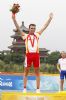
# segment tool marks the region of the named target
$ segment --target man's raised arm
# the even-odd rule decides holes
[[[47,28],[53,17],[53,13],[50,13],[49,16],[48,20],[46,22],[43,27],[42,27],[38,33],[41,34],[42,34],[45,29]]]
[[[16,15],[12,13],[12,18],[15,25],[17,29],[21,35],[22,36],[26,35],[25,34],[25,33],[21,31],[19,26],[16,20],[15,16]]]

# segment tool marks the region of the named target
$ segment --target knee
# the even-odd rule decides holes
[[[29,69],[25,69],[24,73],[24,77],[27,77],[29,72]]]
[[[40,76],[40,74],[38,70],[36,72],[35,70],[35,74],[36,76]]]
[[[25,72],[24,75],[24,77],[27,77],[28,76],[28,72]]]
[[[39,73],[35,73],[37,77],[40,77],[40,74]]]

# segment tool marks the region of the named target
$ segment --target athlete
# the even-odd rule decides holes
[[[25,41],[26,53],[25,58],[25,62],[24,77],[24,88],[23,92],[24,92],[28,91],[26,90],[27,78],[29,70],[31,66],[31,64],[33,64],[35,72],[36,78],[37,89],[36,90],[37,93],[40,92],[40,76],[39,69],[40,63],[39,50],[38,43],[39,37],[44,31],[48,26],[51,21],[53,17],[53,13],[50,13],[49,16],[47,20],[41,29],[37,32],[35,32],[36,30],[36,25],[34,24],[30,24],[29,27],[29,32],[27,35],[26,33],[21,31],[19,26],[16,20],[16,14],[12,13],[12,18],[15,25],[17,29],[21,35],[22,39]]]
[[[66,79],[66,54],[63,50],[63,52],[61,52],[61,57],[58,61],[57,68],[59,70],[60,74],[60,91],[63,91],[64,79],[65,77]]]

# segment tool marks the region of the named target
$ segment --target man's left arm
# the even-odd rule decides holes
[[[46,28],[47,28],[53,17],[53,13],[50,13],[49,16],[48,20],[46,22],[40,30],[40,31],[37,32],[41,35]]]

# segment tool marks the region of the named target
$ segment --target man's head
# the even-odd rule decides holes
[[[62,51],[61,53],[61,57],[64,58],[66,58],[66,52]]]
[[[30,24],[29,27],[29,34],[32,34],[30,35],[34,34],[34,33],[36,29],[36,25],[34,24]]]

